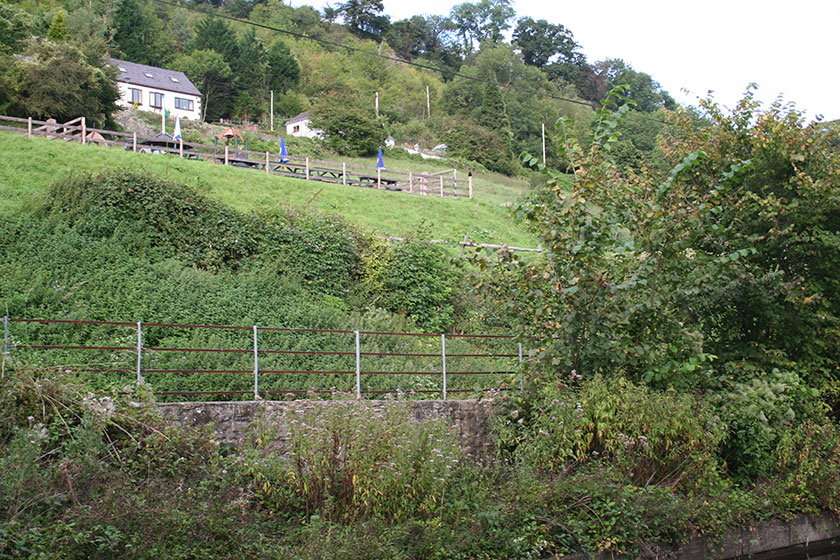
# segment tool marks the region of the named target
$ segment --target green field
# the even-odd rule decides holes
[[[424,224],[432,238],[459,242],[465,235],[478,242],[536,247],[535,238],[511,218],[507,205],[528,190],[524,181],[491,174],[476,174],[473,200],[418,196],[266,175],[259,172],[164,156],[139,154],[93,145],[84,146],[40,138],[29,138],[11,133],[0,133],[0,193],[0,211],[13,212],[25,207],[52,182],[61,177],[73,174],[98,172],[105,168],[127,167],[146,171],[193,186],[204,194],[240,211],[275,214],[289,207],[298,207],[325,213],[339,214],[352,223],[393,236],[406,236]],[[442,162],[420,162],[394,159],[387,163],[395,170],[418,171],[424,169],[436,171],[447,167]]]

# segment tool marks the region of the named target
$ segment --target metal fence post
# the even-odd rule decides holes
[[[137,363],[136,370],[137,380],[137,384],[140,385],[143,383],[142,370],[142,353],[143,343],[142,326],[142,322],[138,321],[137,324]]]
[[[523,354],[522,345],[521,341],[518,345],[518,353],[520,373],[520,391],[524,393],[524,382],[523,359]]]
[[[9,343],[9,320],[8,316],[4,316],[3,320],[4,322],[3,354],[2,359],[2,366],[0,366],[0,371],[4,377],[5,374],[5,367],[8,353]]]
[[[256,401],[260,399],[258,387],[259,385],[259,373],[258,350],[258,328],[255,324],[253,327],[254,357],[254,397]]]
[[[446,357],[446,339],[445,334],[441,334],[442,348],[442,367],[443,389],[443,400],[447,400],[447,380]]]
[[[356,388],[357,398],[361,400],[361,385],[360,350],[360,332],[355,330],[355,345],[356,367]]]

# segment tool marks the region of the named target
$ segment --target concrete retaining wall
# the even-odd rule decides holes
[[[314,406],[319,407],[341,406],[343,401],[299,401],[252,401],[218,402],[163,403],[157,405],[164,417],[178,424],[188,426],[204,426],[211,423],[217,439],[221,444],[236,446],[250,435],[253,422],[258,419],[266,420],[277,433],[277,446],[289,437],[288,425],[291,413]],[[479,460],[488,457],[494,448],[490,437],[489,418],[492,402],[488,400],[433,400],[429,401],[405,401],[412,415],[419,421],[425,418],[444,418],[457,434],[465,454]],[[372,408],[394,406],[395,401],[363,401]]]

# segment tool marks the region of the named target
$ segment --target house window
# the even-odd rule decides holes
[[[300,127],[299,125],[295,125],[293,128],[293,133],[297,133],[300,132]]]
[[[150,105],[155,108],[161,108],[163,105],[163,100],[164,94],[152,92],[150,95],[151,99],[150,101]]]
[[[180,83],[179,79],[175,77],[170,77],[171,82]]]
[[[130,100],[132,104],[138,104],[138,105],[142,103],[142,97],[141,90],[134,88],[129,88],[130,94]]]
[[[144,75],[149,78],[153,78],[153,74],[152,74],[149,72],[144,72]]]
[[[189,111],[193,111],[193,100],[186,99],[175,97],[175,108]]]

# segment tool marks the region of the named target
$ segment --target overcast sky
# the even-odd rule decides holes
[[[792,101],[811,118],[821,113],[827,121],[840,118],[840,74],[836,62],[840,30],[840,3],[835,0],[706,0],[698,2],[676,2],[672,0],[614,0],[563,2],[548,0],[514,0],[517,17],[528,16],[562,25],[570,29],[590,62],[608,58],[622,58],[635,69],[649,74],[680,103],[691,104],[710,90],[721,104],[731,106],[740,98],[750,81],[759,85],[757,97],[766,104],[782,93],[785,101]],[[463,1],[437,0],[410,2],[403,0],[383,0],[386,12],[393,21],[419,14],[448,14],[452,6]],[[294,6],[309,4],[320,9],[325,1],[291,0]]]

